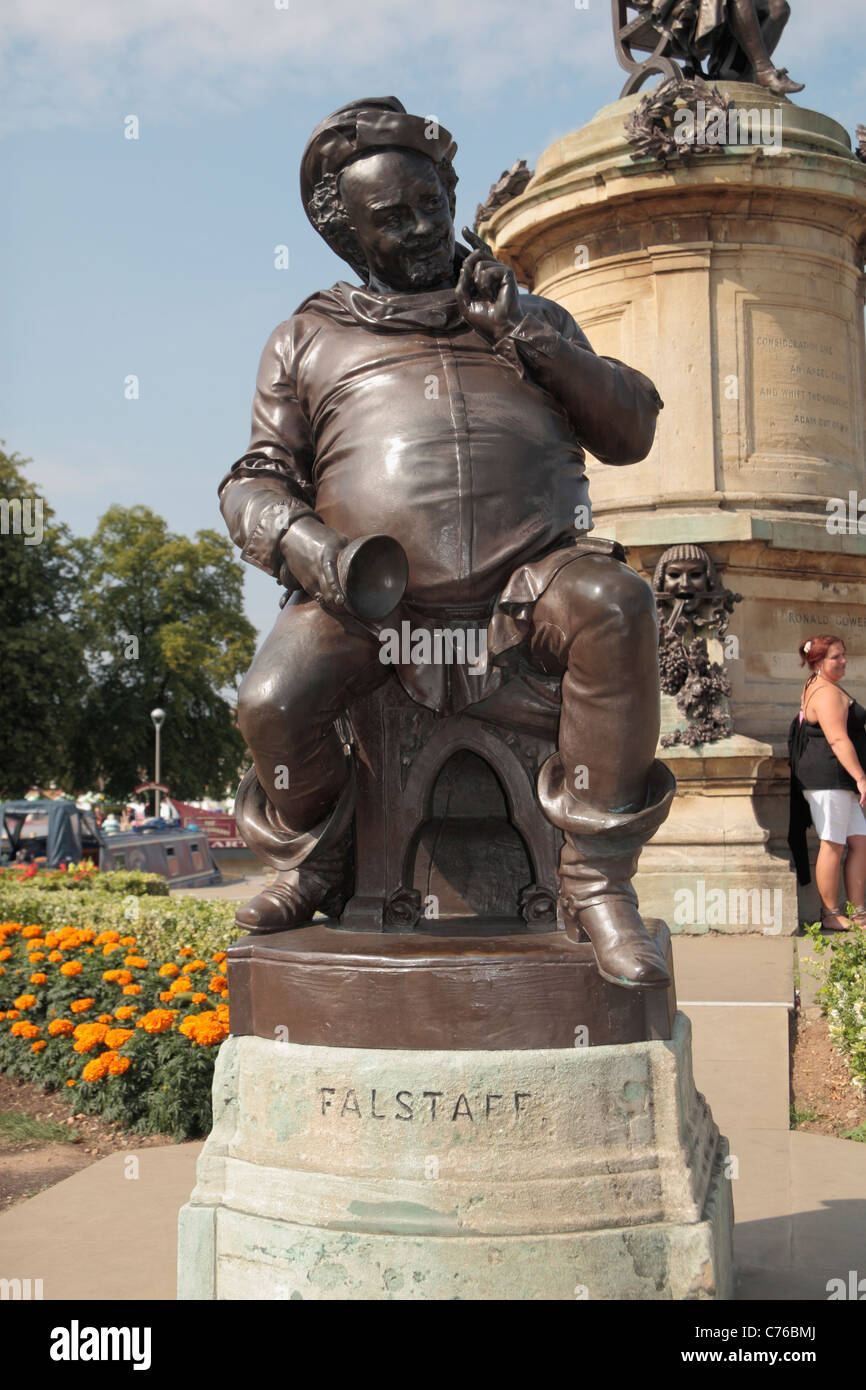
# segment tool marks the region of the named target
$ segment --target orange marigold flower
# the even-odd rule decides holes
[[[171,991],[164,991],[159,993],[158,997],[160,1001],[164,1003],[170,1002],[174,997]]]
[[[94,942],[97,933],[91,928],[86,928],[84,929],[79,929],[78,934],[82,942]]]
[[[104,1038],[105,1046],[111,1049],[116,1049],[122,1047],[128,1039],[135,1035],[133,1029],[112,1028],[107,1031]]]
[[[31,1039],[37,1037],[40,1032],[39,1027],[26,1021],[22,1020],[14,1023],[10,1031],[13,1036],[17,1036],[26,1039]]]
[[[199,960],[198,959],[187,963],[185,967],[186,972],[193,972],[202,969],[206,969],[207,965],[205,961]]]
[[[21,933],[22,938],[26,939],[30,939],[41,936],[43,929],[41,925],[32,924],[22,928]]]
[[[216,1014],[220,1021],[228,1023],[229,1019],[229,1006],[226,1004],[221,1004],[217,1006]]]
[[[94,947],[84,947],[84,954],[94,954]]]
[[[110,943],[103,946],[103,956],[108,957],[113,952],[117,950],[122,949],[118,943]]]
[[[75,1024],[74,1026],[70,1019],[58,1018],[52,1020],[48,1025],[48,1031],[51,1036],[67,1036],[73,1033]]]
[[[115,1019],[122,1021],[131,1019],[138,1010],[138,1005],[130,1005],[121,1007],[116,1010],[114,1015]]]
[[[218,964],[226,960],[226,952],[220,951],[212,955],[212,961]]]
[[[48,956],[49,963],[56,963],[62,961],[63,957],[63,953],[59,950],[53,950]]]
[[[15,1007],[20,1010],[25,1010],[36,1004],[37,1000],[35,995],[29,994],[23,994],[14,1000]]]
[[[118,943],[120,938],[118,931],[105,931],[94,938],[95,945],[101,945],[105,943]]]
[[[170,988],[172,993],[177,993],[188,992],[192,987],[192,981],[187,975],[181,975],[172,981]]]
[[[128,955],[124,961],[124,965],[130,967],[142,969],[149,965],[149,960],[136,955]]]
[[[179,1031],[189,1038],[194,1043],[200,1045],[212,1045],[218,1042],[222,1042],[229,1032],[226,1022],[220,1018],[215,1011],[207,1011],[199,1014],[189,1015],[185,1018],[180,1026]]]
[[[137,1023],[137,1027],[144,1028],[147,1032],[155,1034],[167,1031],[173,1024],[176,1011],[165,1009],[154,1009],[145,1014]]]
[[[115,1052],[110,1052],[103,1055],[109,1059],[108,1064],[108,1071],[110,1075],[118,1075],[122,1074],[128,1069],[131,1064],[131,1060],[128,1056],[120,1055]]]
[[[194,949],[191,947],[185,947],[179,949],[178,954],[182,956],[188,956],[194,954]]]
[[[36,951],[29,954],[29,959],[31,964],[37,963],[45,959],[45,952]]]
[[[109,1064],[107,1060],[108,1054],[104,1053],[103,1054],[87,1063],[82,1072],[82,1079],[89,1082],[94,1082],[103,1078],[107,1073]]]
[[[79,1025],[75,1030],[76,1041],[73,1045],[75,1051],[80,1054],[90,1051],[104,1040],[108,1031],[106,1025],[98,1023]]]
[[[114,1022],[114,1016],[111,1014],[102,1014],[98,1016],[98,1022],[104,1024],[109,1025]]]
[[[47,983],[47,976],[43,973],[37,972],[30,976],[29,983],[36,985],[41,985]]]
[[[93,998],[84,998],[72,1002],[70,1005],[70,1011],[77,1013],[83,1012],[92,1007],[95,1002]]]
[[[209,985],[209,990],[213,992],[222,993],[227,989],[227,982],[224,976],[217,974],[211,978]]]
[[[8,947],[4,947],[0,952],[0,961],[4,960],[8,960],[12,955],[12,950]]]
[[[4,966],[0,966],[0,976],[2,976],[6,974],[6,969]]]
[[[60,974],[71,977],[79,975],[83,969],[83,964],[79,961],[74,960],[64,963],[60,968]]]
[[[31,1051],[35,1053],[40,1051],[47,1046],[47,1041],[43,1039],[31,1043]]]
[[[16,1019],[19,1015],[18,1010],[13,1009],[8,1011],[7,1011],[5,1015],[6,1019]]]
[[[142,987],[137,984],[129,984],[124,987],[122,991],[124,995],[139,995],[142,991]]]
[[[192,993],[191,1002],[195,1004],[200,1004],[207,1001],[207,994],[200,992]]]
[[[160,976],[177,976],[180,972],[179,967],[173,963],[166,963],[160,967],[158,972]]]
[[[74,1087],[76,1083],[74,1079],[68,1079],[66,1083],[68,1087]]]
[[[137,938],[133,936],[120,937],[120,944],[126,947],[136,946]]]
[[[102,979],[109,982],[116,982],[119,972],[117,969],[112,969],[102,973]]]

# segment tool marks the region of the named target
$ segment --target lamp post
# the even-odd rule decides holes
[[[160,731],[167,713],[161,708],[152,709],[150,716],[154,725],[155,731],[155,781],[157,785],[154,792],[155,800],[155,816],[158,817],[160,813],[160,793],[158,785],[160,781]]]

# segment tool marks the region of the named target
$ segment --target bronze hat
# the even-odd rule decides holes
[[[303,206],[310,218],[309,206],[315,186],[326,173],[337,173],[357,156],[383,148],[408,148],[426,155],[435,162],[453,157],[457,147],[449,132],[436,124],[436,136],[430,134],[432,119],[408,114],[400,101],[394,96],[378,98],[362,98],[343,106],[319,123],[308,140],[301,160],[300,183]]]

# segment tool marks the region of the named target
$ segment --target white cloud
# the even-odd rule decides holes
[[[577,11],[572,0],[549,0],[542,12],[522,0],[434,0],[427,4],[406,0],[288,0],[288,10],[277,9],[273,0],[80,0],[6,0],[0,19],[0,88],[4,92],[5,129],[80,124],[119,110],[147,111],[159,119],[185,110],[243,108],[259,99],[264,91],[313,89],[337,69],[349,88],[386,68],[400,86],[399,74],[436,67],[437,89],[446,83],[452,92],[507,95],[507,85],[542,76],[555,62],[560,78],[592,72],[606,53],[616,82],[608,5]]]

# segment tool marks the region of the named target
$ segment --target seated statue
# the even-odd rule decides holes
[[[786,69],[776,69],[771,58],[790,16],[788,0],[628,0],[648,21],[655,32],[669,40],[671,57],[682,59],[689,70],[699,72],[705,59],[709,76],[755,83],[779,95],[802,91],[804,86],[790,79]]]
[[[632,882],[640,850],[668,815],[676,781],[655,755],[659,730],[658,625],[651,587],[627,566],[617,543],[593,537],[584,450],[611,467],[632,464],[648,454],[662,402],[648,377],[616,360],[597,356],[570,314],[556,303],[518,290],[514,275],[466,228],[467,247],[454,240],[455,142],[433,119],[409,115],[397,99],[389,97],[351,102],[319,124],[302,154],[301,194],[311,224],[362,280],[314,293],[269,338],[259,368],[249,447],[220,484],[222,512],[244,559],[280,580],[289,597],[240,688],[237,720],[255,761],[237,805],[238,826],[250,847],[281,867],[274,883],[239,910],[236,921],[250,933],[283,931],[307,924],[316,910],[338,916],[349,895],[354,781],[344,719],[354,702],[395,678],[416,703],[444,717],[461,711],[496,723],[501,698],[519,670],[562,680],[557,752],[540,769],[537,792],[546,817],[564,833],[560,878],[562,924],[572,940],[590,939],[602,977],[625,988],[665,988],[670,978],[664,959],[641,919]],[[409,561],[404,597],[384,623],[359,614],[345,587],[348,543],[373,533],[394,538]],[[382,635],[407,623],[418,633],[452,622],[470,628],[488,659],[471,669],[399,653],[384,660]]]

